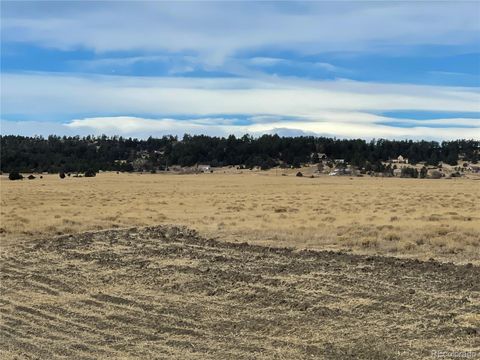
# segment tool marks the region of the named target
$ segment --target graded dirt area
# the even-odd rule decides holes
[[[337,249],[354,253],[375,254],[428,260],[432,257],[437,260],[480,264],[480,181],[471,179],[422,179],[335,177],[324,176],[311,178],[315,167],[301,169],[305,177],[295,177],[296,169],[263,171],[216,169],[213,174],[130,174],[100,173],[94,178],[80,178],[68,177],[62,180],[56,175],[43,175],[43,179],[11,181],[4,175],[0,177],[1,203],[0,235],[3,244],[22,238],[35,238],[45,235],[73,234],[83,231],[165,224],[184,225],[199,231],[203,235],[233,242],[248,242],[273,246],[289,246],[312,249]]]
[[[2,254],[0,311],[2,318],[0,344],[1,359],[172,359],[382,359],[421,359],[436,358],[436,352],[468,352],[471,359],[479,355],[480,267],[473,265],[458,265],[321,251],[303,251],[204,239],[186,228],[152,227],[139,229],[101,231],[24,241],[4,247]]]

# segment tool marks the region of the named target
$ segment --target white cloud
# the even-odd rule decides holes
[[[263,57],[254,57],[249,60],[249,61],[252,65],[261,66],[271,66],[279,64],[287,62],[286,61],[286,60],[281,58]]]
[[[86,68],[96,68],[117,66],[122,67],[130,66],[138,63],[157,62],[166,62],[170,60],[169,56],[163,55],[152,55],[148,56],[139,56],[103,58],[93,60],[75,61],[73,62]]]
[[[42,74],[3,74],[2,79],[2,113],[42,117],[75,116],[80,113],[113,114],[127,114],[190,115],[203,116],[211,114],[238,114],[287,116],[315,118],[322,117],[332,117],[344,113],[371,113],[396,110],[449,111],[466,112],[480,111],[480,94],[475,88],[364,83],[349,81],[308,81],[289,79],[285,81],[281,79],[258,80],[231,78],[153,78],[110,76],[95,76],[85,77]]]
[[[372,51],[394,45],[390,50],[405,46],[431,44],[455,45],[472,44],[479,40],[480,25],[478,19],[480,4],[476,2],[338,2],[281,3],[253,2],[194,3],[190,2],[119,2],[90,2],[79,4],[68,2],[46,2],[28,3],[3,2],[2,37],[7,41],[24,41],[33,42],[43,46],[63,49],[88,48],[99,52],[125,50],[164,51],[172,52],[193,51],[199,53],[207,64],[221,64],[226,57],[240,51],[264,47],[286,49],[304,53],[318,53],[324,51]]]
[[[478,118],[435,119],[429,120],[395,119],[377,115],[382,112],[404,110],[442,112],[480,112],[480,94],[477,89],[452,87],[365,83],[349,81],[309,81],[296,79],[266,78],[261,80],[232,78],[168,78],[105,76],[80,77],[71,75],[36,74],[3,74],[2,79],[2,112],[5,119],[10,115],[21,114],[28,120],[53,118],[76,119],[63,125],[52,127],[52,131],[71,134],[73,129],[81,133],[107,133],[140,136],[188,133],[218,135],[239,134],[247,132],[255,134],[268,133],[280,129],[284,131],[334,135],[344,137],[386,137],[390,138],[419,137],[440,139],[466,137],[480,138],[480,122]],[[4,120],[2,128],[15,129],[24,132],[29,129]],[[239,113],[244,121],[246,117],[250,125],[239,125]],[[77,114],[103,114],[96,117],[88,115],[79,118]],[[47,128],[45,123],[38,123],[43,132]],[[140,116],[140,114],[155,114],[152,116]]]
[[[246,133],[255,134],[273,133],[279,130],[309,134],[334,134],[339,137],[354,138],[358,137],[363,138],[429,138],[444,139],[475,138],[480,139],[480,125],[477,120],[476,128],[433,128],[419,126],[408,128],[402,128],[372,123],[325,121],[276,121],[272,119],[270,122],[255,123],[251,125],[238,125],[217,123],[213,121],[202,122],[197,119],[176,121],[172,119],[148,119],[129,117],[110,117],[108,118],[90,118],[74,120],[65,126],[71,128],[85,130],[96,133],[119,134],[127,135],[132,134],[157,134],[161,135],[172,134],[182,135],[183,133],[198,134],[209,134],[225,136],[231,134],[242,135]]]
[[[338,67],[328,63],[322,62],[316,62],[312,65],[314,66],[328,71],[336,71],[340,69]]]
[[[64,124],[26,121],[22,122],[1,121],[1,134],[42,135],[46,136],[52,133],[63,135],[72,135],[101,134],[130,136],[144,138],[151,136],[176,135],[181,136],[185,133],[194,134],[206,134],[218,136],[226,136],[230,134],[241,135],[248,133],[254,135],[259,135],[267,133],[278,133],[282,135],[311,135],[334,136],[341,138],[358,138],[433,139],[437,140],[467,138],[480,139],[480,125],[477,119],[462,119],[458,127],[440,128],[433,128],[425,126],[421,121],[409,125],[415,126],[404,128],[386,125],[379,125],[374,122],[325,121],[312,119],[304,120],[285,120],[273,117],[254,117],[249,119],[253,122],[248,125],[237,125],[234,119],[216,118],[174,119],[168,118],[154,119],[124,116],[116,117],[100,117],[76,119]],[[446,123],[446,119],[440,119],[432,122],[439,125]],[[474,126],[469,128],[462,128],[461,125]],[[386,120],[394,121],[396,119],[382,118]]]
[[[327,122],[282,122],[266,124],[259,124],[249,127],[249,130],[254,133],[260,133],[271,132],[272,129],[280,128],[294,130],[298,129],[306,133],[325,134],[334,134],[338,137],[355,138],[379,138],[402,139],[406,138],[421,139],[450,139],[471,138],[480,139],[480,126],[473,128],[462,128],[458,127],[442,128],[433,128],[421,126],[405,128],[371,123],[354,123],[342,122],[344,123],[325,121]]]
[[[277,65],[285,65],[295,69],[319,69],[330,72],[334,72],[349,73],[347,69],[342,68],[329,63],[323,62],[308,62],[295,60],[291,60],[282,58],[262,57],[254,57],[250,59],[246,62],[250,65],[256,66],[261,68],[265,68]],[[225,65],[224,63],[224,68],[228,70],[232,70],[231,64],[233,63],[237,66],[233,68],[233,72],[238,69],[246,71],[241,60],[234,61],[233,59],[228,59]]]

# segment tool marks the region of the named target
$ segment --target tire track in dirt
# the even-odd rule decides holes
[[[2,254],[0,310],[1,320],[0,355],[5,359],[20,357],[38,359],[72,358],[79,359],[118,358],[247,359],[256,358],[277,359],[308,358],[331,359],[427,359],[433,351],[477,351],[480,355],[478,314],[480,310],[480,269],[472,265],[459,265],[329,252],[307,251],[228,243],[202,238],[189,229],[174,227],[149,227],[87,233],[26,242],[9,248]]]

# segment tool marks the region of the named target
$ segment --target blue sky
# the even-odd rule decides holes
[[[115,134],[140,137],[188,133],[217,135],[279,133],[283,135],[313,134],[346,138],[423,138],[427,139],[480,138],[480,1],[338,2],[222,2],[34,1],[2,1],[1,90],[1,134],[45,135],[52,134]]]

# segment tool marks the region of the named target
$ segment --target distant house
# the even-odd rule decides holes
[[[393,163],[401,163],[408,164],[408,158],[405,158],[401,155],[400,155],[395,159],[391,159],[390,162]]]
[[[197,165],[197,171],[205,173],[208,173],[212,171],[210,165]]]
[[[336,159],[333,161],[337,164],[344,164],[345,162],[345,160],[343,159]]]

